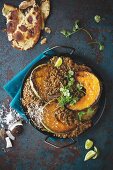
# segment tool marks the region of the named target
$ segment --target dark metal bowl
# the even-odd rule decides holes
[[[70,50],[70,52],[66,53],[62,53],[57,51],[56,50],[54,55],[59,56],[66,56],[70,57],[74,61],[79,64],[85,64],[85,62],[84,62],[79,58],[75,57],[74,53],[75,49],[71,47],[63,46],[55,46],[48,50],[43,53],[47,56],[46,57],[42,59],[35,64],[33,66],[28,72],[25,77],[23,81],[22,87],[21,90],[21,98],[23,98],[23,91],[24,85],[27,79],[30,75],[33,69],[39,65],[42,64],[47,63],[49,59],[53,57],[53,55],[48,55],[48,51],[49,52],[52,50],[59,49],[63,49]],[[99,105],[98,109],[96,113],[92,119],[92,123],[93,123],[92,127],[88,129],[88,130],[95,126],[99,121],[102,116],[103,113],[105,108],[106,102],[105,90],[104,83],[101,77],[95,68],[92,68],[92,66],[88,65],[87,66],[91,68],[94,74],[97,76],[102,83],[102,89],[101,96],[99,100]],[[56,146],[56,145],[51,143],[47,141],[49,137],[51,137],[57,138],[59,137],[54,137],[53,134],[53,133],[42,131],[40,128],[36,127],[34,123],[26,113],[26,111],[25,106],[24,108],[22,104],[22,106],[26,116],[31,124],[32,124],[32,126],[40,132],[47,136],[45,140],[45,142],[53,146],[58,148],[62,148],[70,145],[76,142],[75,140],[71,138],[73,141],[74,142],[61,146]]]

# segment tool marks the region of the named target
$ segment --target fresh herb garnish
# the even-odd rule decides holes
[[[104,50],[104,45],[103,44],[99,44],[99,50],[102,51]]]
[[[73,34],[79,31],[83,31],[87,33],[92,41],[92,39],[93,39],[90,33],[88,32],[90,31],[88,31],[82,27],[79,26],[79,20],[76,20],[73,26],[72,31],[69,31],[64,29],[59,32],[64,35],[66,38],[71,36]]]
[[[81,112],[78,112],[78,116],[80,121],[81,121],[83,115],[87,113],[83,111],[79,111]]]
[[[71,70],[69,70],[68,75],[70,77],[74,75],[74,72]]]
[[[104,49],[104,45],[101,43],[97,41],[93,41],[95,42],[91,42],[87,44],[97,44],[100,51],[103,51]]]
[[[79,31],[83,31],[87,33],[92,41],[93,39],[93,38],[89,31],[88,31],[82,27],[79,26],[79,20],[76,20],[73,26],[72,31],[69,31],[64,29],[59,32],[67,38],[68,37],[69,37],[75,33]],[[103,51],[105,47],[103,44],[98,41],[94,41],[87,44],[97,44],[99,49],[99,51]],[[102,19],[99,15],[96,15],[94,18],[95,22],[99,23]]]
[[[90,108],[87,109],[87,111],[82,111],[78,112],[78,117],[80,121],[82,120],[82,116],[86,114],[93,114],[95,110],[96,109],[94,109],[90,107]]]
[[[67,104],[71,104],[71,105],[76,103],[79,99],[80,98],[80,94],[83,93],[84,95],[83,90],[83,86],[81,84],[77,83],[76,87],[74,88],[76,88],[76,92],[74,94],[76,95],[73,95],[73,86],[75,82],[74,76],[74,72],[71,70],[69,70],[68,73],[68,75],[66,75],[67,80],[67,84],[64,86],[60,88],[61,95],[58,100],[59,104],[63,107]]]
[[[95,110],[96,109],[94,109],[90,107],[89,109],[88,107],[87,113],[89,114],[93,114]]]
[[[74,77],[73,79],[74,73],[74,72],[70,70],[69,71],[67,77],[66,75],[67,81],[67,85],[60,88],[61,95],[59,99],[58,100],[59,103],[63,108],[65,104],[73,102],[76,102],[74,98],[73,100],[73,97],[71,93],[71,90],[74,83]]]
[[[97,14],[94,18],[95,22],[98,23],[101,21],[101,17],[98,15]]]
[[[83,89],[83,85],[81,83],[77,83],[76,86],[77,90],[80,91]]]

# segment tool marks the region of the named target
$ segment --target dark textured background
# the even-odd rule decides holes
[[[46,48],[58,44],[62,44],[71,46],[76,48],[76,54],[90,63],[98,69],[104,79],[106,87],[107,97],[107,102],[106,109],[102,118],[98,125],[94,128],[86,133],[85,133],[79,138],[79,142],[76,150],[76,146],[64,149],[56,149],[45,144],[44,141],[45,136],[36,131],[32,126],[27,124],[24,129],[24,133],[18,137],[14,144],[14,147],[5,152],[0,149],[0,170],[69,170],[109,170],[113,170],[113,0],[51,0],[51,14],[47,22],[47,26],[51,27],[52,31],[51,35],[47,35],[48,43],[42,46],[38,43],[33,49],[25,52],[20,51],[12,48],[10,42],[8,42],[6,34],[3,30],[5,27],[5,18],[0,14],[0,99],[1,105],[4,101],[7,105],[8,96],[3,89],[3,85],[17,73],[22,69],[39,54]],[[95,39],[104,42],[105,46],[104,52],[99,52],[96,46],[89,46],[87,42],[90,40],[86,34],[82,32],[77,33],[68,39],[65,38],[59,33],[62,28],[66,28],[70,29],[75,19],[80,19],[82,25],[90,31]],[[100,150],[100,156],[95,160],[91,160],[87,162],[83,161],[86,152],[84,148],[84,143],[87,138],[90,138],[94,140],[96,145]],[[21,0],[11,0],[13,1],[5,0],[0,0],[0,12],[2,8],[4,3],[9,3],[14,5],[18,5]],[[93,17],[98,14],[101,15],[104,19],[101,23],[97,24],[95,23]],[[5,143],[2,141],[0,141],[0,148],[4,147]]]

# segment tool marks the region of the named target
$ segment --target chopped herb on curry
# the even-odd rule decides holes
[[[85,92],[83,88],[83,85],[75,81],[74,75],[75,76],[73,71],[71,70],[69,70],[67,75],[65,76],[67,80],[67,84],[66,85],[61,87],[60,90],[61,95],[58,99],[58,101],[60,105],[61,106],[63,107],[67,104],[71,104],[71,105],[76,103],[80,98],[84,96]]]
[[[90,107],[90,108],[87,109],[87,111],[82,111],[78,112],[78,116],[80,121],[82,120],[82,116],[88,114],[93,114],[95,110],[96,109],[94,109]]]

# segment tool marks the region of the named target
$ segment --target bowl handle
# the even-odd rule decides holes
[[[49,141],[49,137],[51,139],[53,137],[47,136],[45,139],[45,143],[49,144],[49,145],[54,147],[57,148],[64,148],[72,145],[76,143],[77,141],[74,140],[76,139],[70,138],[71,142],[72,140],[71,144],[69,141],[67,144],[61,145],[54,144],[53,141],[54,142],[56,142],[52,140],[53,142],[52,142]],[[59,139],[62,140],[66,140],[64,139]],[[57,138],[56,137],[56,139],[57,139]],[[69,140],[70,139],[68,139],[68,140]],[[61,140],[61,142],[62,142],[62,141]]]
[[[43,52],[43,54],[48,54],[46,53],[57,48],[61,48],[70,49],[71,50],[69,54],[71,55],[75,52],[75,48],[67,46],[62,46],[58,45],[58,46],[51,47],[51,48]]]

